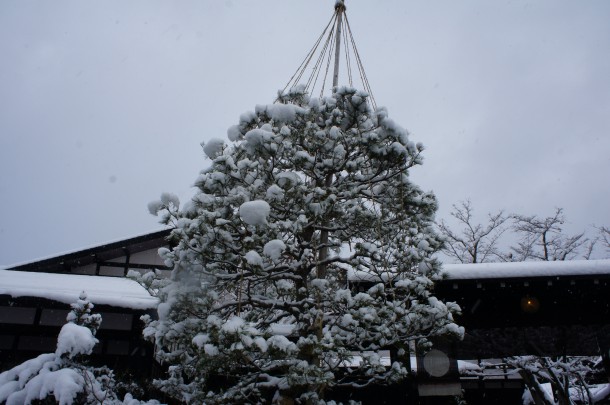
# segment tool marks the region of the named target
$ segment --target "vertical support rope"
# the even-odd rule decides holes
[[[349,46],[347,30],[345,28],[343,31],[343,41],[345,45],[344,47],[345,53],[346,65],[348,77],[349,87],[353,87],[352,73],[351,68],[351,59],[349,50]]]
[[[377,106],[367,77],[354,39],[353,36],[347,15],[345,15],[345,19],[347,28],[351,41],[360,75],[362,81],[366,91],[369,93],[371,104],[374,110],[376,110]]]
[[[326,40],[324,45],[316,62],[312,70],[312,72],[307,82],[306,86],[306,90],[312,92],[315,88],[320,72],[328,51],[328,57],[330,60],[330,55],[332,51],[333,43],[333,33],[336,21],[336,18]],[[311,90],[309,89],[311,85]]]
[[[332,35],[332,39],[330,41],[330,45],[328,54],[327,59],[325,72],[324,77],[322,81],[322,86],[320,94],[320,97],[323,97],[323,93],[324,91],[330,65],[332,52],[336,47],[335,42],[336,44],[336,37]]]
[[[311,50],[308,53],[286,85],[281,92],[284,93],[291,83],[293,83],[292,87],[294,87],[300,80],[307,66],[311,60],[320,43],[326,32],[336,18],[336,14],[333,15],[326,26],[322,33],[318,38]],[[292,81],[294,80],[296,76],[296,80]]]
[[[339,85],[340,66],[341,52],[345,58],[345,69],[347,73],[347,80],[350,87],[354,87],[354,79],[352,69],[353,63],[352,58],[354,58],[362,88],[369,96],[367,100],[373,109],[377,110],[377,105],[354,38],[346,11],[344,0],[338,0],[335,5],[335,11],[325,28],[286,85],[279,94],[276,102],[281,99],[281,95],[289,88],[293,88],[299,84],[305,75],[307,79],[305,83],[305,91],[312,95],[316,90],[316,86],[320,85],[320,97],[323,97],[327,82],[331,59],[334,54],[334,67],[332,85],[334,87]],[[311,72],[306,76],[307,69],[312,63]],[[343,44],[344,50],[340,49]]]

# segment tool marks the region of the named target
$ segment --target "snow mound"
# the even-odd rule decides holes
[[[224,140],[216,138],[211,138],[207,143],[203,142],[201,144],[203,148],[204,153],[211,159],[213,159],[219,155],[222,151],[224,147]]]
[[[244,256],[248,264],[254,266],[262,266],[263,262],[261,256],[255,251],[248,251]]]
[[[30,403],[34,400],[47,398],[51,394],[59,404],[72,405],[78,393],[83,392],[84,379],[77,371],[67,368],[59,369],[61,362],[54,353],[47,353],[25,362],[0,374],[0,402],[9,405],[20,405]]]
[[[227,131],[227,135],[229,139],[229,140],[234,142],[239,140],[242,136],[242,134],[239,125],[235,125],[230,127]]]
[[[50,394],[54,396],[56,401],[61,405],[72,405],[78,393],[82,392],[85,384],[83,376],[74,369],[66,368],[47,373],[41,373],[28,382],[26,390],[18,392],[16,396],[23,398],[24,402],[19,402],[20,398],[15,402],[11,402],[12,396],[8,398],[7,405],[14,403],[15,405],[23,403],[27,404],[34,400],[38,399],[43,400]]]
[[[147,206],[149,213],[156,216],[161,210],[166,209],[172,209],[178,210],[180,203],[179,198],[175,194],[164,192],[161,195],[160,200],[150,201]]]
[[[266,195],[267,199],[272,200],[280,200],[284,198],[284,192],[278,185],[274,184],[267,189]]]
[[[240,206],[239,211],[240,216],[244,222],[250,225],[267,225],[267,218],[270,212],[270,207],[268,203],[263,200],[255,200],[248,202],[244,203]]]
[[[173,205],[177,210],[180,204],[179,198],[175,195],[175,194],[167,192],[163,192],[160,197],[161,203],[165,206],[169,207]]]
[[[93,335],[89,328],[72,323],[67,323],[62,328],[59,334],[58,339],[56,353],[59,356],[67,354],[70,359],[77,355],[89,355],[98,341]]]
[[[231,333],[236,333],[241,329],[244,327],[245,323],[243,319],[238,316],[233,316],[223,324],[222,329],[224,331]]]
[[[286,246],[282,240],[275,239],[268,242],[264,245],[263,253],[267,256],[273,261],[277,261],[280,257],[282,253],[286,248]]]
[[[262,128],[257,128],[247,132],[245,135],[245,146],[246,150],[250,153],[255,153],[256,150],[264,145],[273,139],[274,133],[266,129]]]
[[[290,104],[274,104],[270,105],[257,105],[254,111],[258,114],[266,113],[271,119],[278,122],[289,123],[295,120],[297,113],[303,111],[303,109],[294,105]]]

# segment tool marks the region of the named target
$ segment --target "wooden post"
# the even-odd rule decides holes
[[[335,58],[333,78],[333,87],[338,86],[341,37],[341,33],[343,14],[346,8],[343,0],[338,0],[335,5],[335,9],[337,14],[337,23],[335,45]],[[328,256],[328,247],[324,245],[328,244],[328,230],[321,230],[320,235],[320,242],[322,245],[317,261],[322,262],[326,260]],[[317,277],[320,278],[326,278],[326,264],[318,264]],[[326,177],[324,186],[328,188],[332,185],[333,179],[333,174],[329,173]]]
[[[338,85],[340,58],[341,42],[341,38],[343,14],[346,8],[343,0],[338,0],[335,6],[335,8],[337,15],[337,23],[335,43],[336,43],[335,50],[335,58],[333,78],[333,87],[336,87]]]

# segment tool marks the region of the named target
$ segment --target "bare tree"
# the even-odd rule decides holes
[[[453,210],[450,215],[458,220],[461,228],[458,232],[454,232],[445,221],[441,220],[438,226],[445,239],[445,244],[444,253],[462,263],[480,263],[506,260],[498,248],[498,241],[500,237],[506,229],[504,225],[508,218],[503,211],[488,214],[488,221],[484,224],[476,224],[473,215],[473,208],[469,199],[453,206]]]
[[[595,258],[599,258],[599,256],[606,258],[610,258],[610,228],[603,226],[599,226],[592,225],[596,232],[593,238],[589,239],[585,247],[585,251],[582,256],[587,260],[588,260],[596,256]]]
[[[556,208],[553,215],[545,218],[540,218],[537,216],[531,216],[513,215],[514,222],[513,230],[519,234],[520,238],[516,245],[511,248],[515,255],[513,257],[515,261],[523,261],[532,259],[545,261],[566,260],[572,259],[579,254],[580,248],[588,242],[584,232],[570,236],[563,233],[563,226],[565,219],[562,208]]]
[[[598,228],[597,228],[599,232],[599,239],[602,244],[605,248],[606,249],[606,253],[610,253],[610,228],[603,226]]]
[[[587,240],[585,245],[584,246],[584,253],[583,251],[582,256],[585,260],[589,260],[592,259],[595,252],[600,238],[598,237],[594,237],[593,239],[589,239]]]
[[[610,228],[603,226],[596,226],[594,225],[592,226],[595,230],[595,236],[587,242],[583,256],[584,258],[588,260],[594,256],[597,256],[594,258],[600,258],[600,256],[604,258],[610,258]]]

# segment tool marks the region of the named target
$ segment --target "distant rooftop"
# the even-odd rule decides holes
[[[164,229],[159,231],[149,233],[129,238],[118,240],[94,246],[63,253],[48,257],[11,265],[3,266],[5,269],[12,270],[28,271],[51,272],[61,272],[61,268],[68,268],[76,266],[83,266],[97,262],[111,259],[125,255],[127,253],[131,254],[150,249],[159,248],[168,244],[166,240],[172,229]]]
[[[602,276],[610,277],[610,259],[602,260],[581,260],[559,261],[540,261],[518,262],[463,264],[443,264],[441,272],[447,280],[498,280],[548,278],[572,278]],[[348,271],[348,278],[355,282],[373,282],[378,281],[380,277],[385,280],[389,275],[376,275],[363,271]]]
[[[598,260],[544,261],[463,264],[443,264],[442,272],[448,280],[509,279],[547,277],[575,277],[601,275],[610,276],[610,259]],[[62,269],[102,262],[127,254],[131,254],[168,245],[167,239],[172,229],[165,229],[159,231],[103,244],[50,257],[4,267],[7,270],[16,270],[32,272],[55,273],[61,273]],[[371,280],[376,277],[364,272],[348,272],[351,280]],[[127,267],[137,267],[137,265],[131,264]],[[165,266],[153,266],[158,269]]]
[[[601,275],[606,275],[610,276],[610,259],[603,260],[581,260],[559,261],[539,261],[517,262],[489,263],[465,264],[445,264],[443,267],[443,273],[450,279],[460,280],[473,279],[504,279],[525,278],[548,277],[571,277]]]

